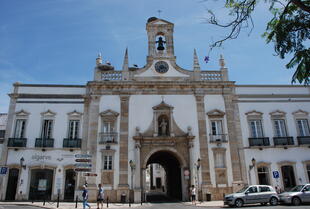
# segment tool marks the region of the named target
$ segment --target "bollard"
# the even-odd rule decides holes
[[[108,195],[106,199],[107,203],[107,209],[109,206],[109,200]]]
[[[131,193],[129,193],[129,207],[131,207]]]
[[[43,206],[45,206],[45,197],[44,195],[43,202]]]
[[[60,196],[58,192],[57,203],[57,208],[59,208],[59,201],[60,197],[58,196]]]
[[[76,197],[76,201],[75,208],[77,208],[78,202],[78,194]]]

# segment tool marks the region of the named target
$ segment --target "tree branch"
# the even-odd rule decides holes
[[[310,13],[310,7],[306,5],[300,0],[292,0],[291,2],[302,10],[306,12]]]

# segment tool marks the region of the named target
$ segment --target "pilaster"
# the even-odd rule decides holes
[[[119,156],[119,187],[128,189],[129,188],[128,181],[128,162],[129,164],[128,157],[128,128],[129,100],[130,96],[128,95],[120,95],[120,99],[121,105],[120,104],[121,109],[120,114],[120,129]]]
[[[7,122],[5,135],[5,139],[3,143],[2,151],[2,155],[0,158],[0,165],[7,165],[8,151],[7,147],[7,143],[8,139],[11,135],[14,120],[14,116],[16,109],[16,103],[18,95],[18,85],[16,82],[14,85],[14,90],[13,94],[10,94],[10,101],[7,119]],[[2,176],[1,174],[0,179],[0,187],[2,188],[0,191],[0,200],[4,200],[5,199],[6,185],[8,175]]]
[[[200,94],[195,94],[197,110],[198,126],[199,135],[200,153],[200,157],[201,173],[202,179],[201,181],[202,185],[210,185],[211,183],[210,176],[210,172],[209,157],[207,140],[206,135],[206,115],[205,110],[204,95]]]
[[[244,184],[247,180],[245,165],[245,160],[243,147],[242,142],[241,127],[240,123],[239,110],[237,103],[234,100],[235,95],[231,94],[229,95],[223,95],[225,104],[226,115],[228,132],[230,149],[233,179],[233,190],[235,191],[236,190]]]

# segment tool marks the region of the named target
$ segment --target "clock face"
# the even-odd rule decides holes
[[[155,64],[155,68],[156,72],[161,73],[166,73],[168,71],[169,67],[167,63],[163,61],[160,61]]]

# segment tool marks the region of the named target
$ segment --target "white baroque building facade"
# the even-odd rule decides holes
[[[226,194],[237,190],[247,184],[268,184],[279,187],[284,190],[301,183],[309,182],[310,168],[309,136],[310,88],[302,86],[260,85],[237,85],[229,79],[223,56],[219,59],[220,66],[218,71],[201,71],[195,50],[193,60],[193,68],[188,70],[178,67],[174,53],[173,34],[174,25],[168,21],[156,18],[150,18],[146,25],[148,40],[148,54],[144,68],[129,67],[127,49],[125,55],[122,70],[116,70],[109,64],[102,64],[102,57],[98,56],[94,73],[94,80],[84,85],[44,85],[15,83],[10,102],[5,138],[0,145],[3,149],[1,157],[0,165],[9,167],[9,174],[0,177],[1,189],[0,200],[55,199],[59,193],[62,200],[73,200],[80,192],[82,185],[87,183],[92,201],[96,198],[96,185],[102,183],[110,201],[120,201],[123,193],[137,201],[145,198],[146,188],[146,167],[151,164],[160,164],[165,170],[165,192],[171,198],[185,201],[189,199],[189,186],[196,185],[201,199],[205,200],[210,192],[213,200],[220,199]],[[90,154],[90,173],[98,176],[87,176],[82,172],[75,172],[84,162],[76,162],[76,154]],[[273,171],[278,171],[280,178],[273,178]]]

